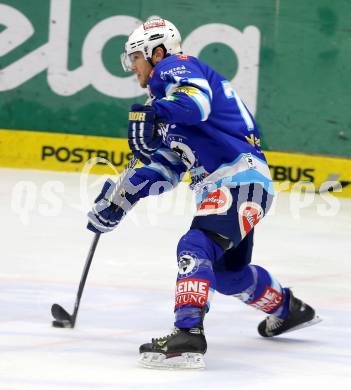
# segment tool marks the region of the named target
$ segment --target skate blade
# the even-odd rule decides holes
[[[306,322],[289,329],[290,330],[286,330],[288,331],[283,332],[284,334],[290,332],[307,327],[314,325],[321,322],[322,320],[323,319],[316,315],[312,320]]]
[[[138,363],[142,366],[147,368],[158,369],[176,369],[205,369],[204,355],[199,353],[183,353],[179,355],[168,356],[161,353],[145,352],[140,354],[140,357]]]

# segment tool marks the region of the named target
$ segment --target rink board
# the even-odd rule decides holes
[[[96,174],[113,174],[121,171],[128,162],[132,155],[129,149],[127,140],[123,138],[115,138],[51,133],[28,131],[0,130],[0,167],[13,168],[23,168],[45,170],[73,172],[79,172],[83,171]],[[351,159],[281,152],[265,151],[273,179],[277,184],[279,190],[301,189],[310,192],[325,192],[329,190],[340,196],[351,197]]]

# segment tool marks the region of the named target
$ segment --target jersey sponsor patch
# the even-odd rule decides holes
[[[257,309],[258,309],[267,313],[270,313],[276,310],[282,302],[283,296],[280,292],[268,286],[267,286],[260,298],[253,302],[249,304]]]
[[[199,307],[205,306],[208,300],[209,290],[209,282],[208,280],[189,278],[177,282],[176,287],[176,292],[175,307],[177,308],[186,305],[191,305]]]
[[[158,27],[165,27],[166,25],[164,20],[159,18],[160,19],[152,19],[148,21],[147,21],[143,24],[144,30],[147,30]]]
[[[247,153],[243,155],[243,157],[246,161],[249,169],[256,169],[256,166],[254,162],[253,157],[251,153]]]
[[[233,99],[235,96],[233,88],[228,80],[224,80],[220,83],[222,84],[223,91],[225,95],[228,99]]]
[[[239,222],[241,235],[243,239],[250,230],[264,217],[264,212],[262,208],[258,203],[254,202],[245,202],[240,205],[239,212]]]
[[[220,214],[228,211],[232,204],[232,196],[229,189],[226,187],[221,187],[212,192],[208,193],[197,207],[196,216],[201,215]]]
[[[180,138],[176,136],[172,136],[167,138],[167,142],[169,142],[169,146],[171,150],[175,152],[186,167],[189,169],[193,166],[196,160],[196,158],[191,148],[186,144],[182,142],[177,140]]]
[[[252,145],[250,146],[256,147],[256,145],[259,149],[261,146],[261,142],[260,138],[256,137],[254,134],[250,134],[250,137],[246,136],[245,135],[245,139]]]
[[[162,80],[171,79],[172,76],[183,76],[186,74],[190,74],[191,72],[186,68],[184,64],[180,65],[182,66],[177,66],[170,69],[166,70],[160,72],[160,77]]]
[[[174,92],[178,92],[183,93],[189,96],[193,96],[198,94],[199,92],[200,91],[196,88],[191,86],[180,86],[182,87],[177,87]]]
[[[190,57],[187,55],[177,55],[177,59],[180,60],[185,60],[185,61],[189,60]]]
[[[203,166],[196,166],[198,167],[194,167],[189,170],[191,180],[190,187],[191,189],[195,191],[196,194],[201,194],[204,190],[205,192],[204,187],[213,185],[213,183],[203,183],[205,178],[210,175],[209,174]]]

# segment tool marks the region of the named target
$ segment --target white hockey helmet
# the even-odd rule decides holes
[[[154,18],[147,21],[137,28],[129,37],[125,45],[125,51],[121,56],[121,60],[124,71],[131,71],[132,65],[132,61],[130,55],[135,52],[140,51],[143,53],[145,59],[150,62],[152,57],[153,49],[161,45],[164,46],[167,55],[180,54],[182,53],[181,46],[181,37],[177,28],[169,21],[159,18]]]

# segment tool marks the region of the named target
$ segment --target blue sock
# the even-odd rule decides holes
[[[281,286],[279,282],[272,277],[264,268],[256,265],[247,265],[239,271],[222,271],[216,273],[216,279],[217,291],[226,295],[233,295],[249,305],[268,314],[273,315],[279,318],[283,319],[287,317],[289,310],[289,301],[290,297],[289,290]]]

